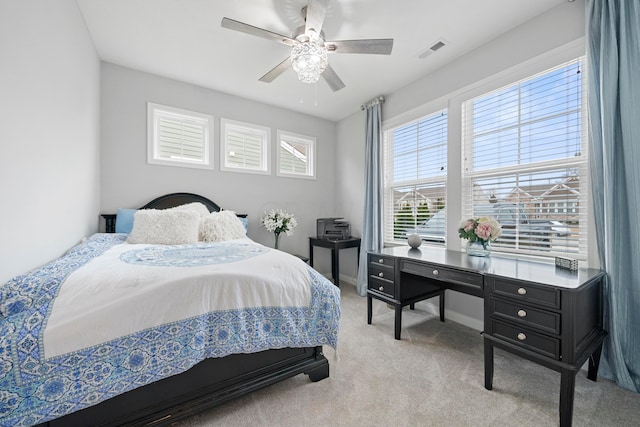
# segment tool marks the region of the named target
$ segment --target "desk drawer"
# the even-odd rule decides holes
[[[385,279],[390,281],[394,281],[394,270],[393,265],[386,265],[373,262],[370,262],[368,266],[368,272],[369,276],[373,276],[378,278]]]
[[[497,295],[508,297],[535,305],[553,308],[560,309],[560,290],[550,287],[541,287],[521,282],[513,282],[507,279],[503,279],[499,277],[487,276],[486,281],[490,293]]]
[[[385,294],[392,298],[394,297],[395,289],[394,282],[389,280],[381,279],[375,276],[369,276],[368,283],[368,288]]]
[[[483,295],[483,278],[481,274],[448,268],[436,264],[420,263],[408,260],[401,260],[400,267],[401,272],[412,274],[444,282],[444,287],[450,289],[469,294],[482,297]]]
[[[490,297],[490,311],[491,315],[497,318],[501,318],[518,324],[527,327],[547,333],[558,335],[560,334],[560,313],[539,309],[519,303]]]
[[[512,325],[492,318],[491,323],[491,335],[521,347],[556,360],[560,360],[560,340],[556,338],[550,337],[533,331],[527,328]]]
[[[377,254],[369,253],[368,256],[369,264],[376,264],[389,266],[393,269],[394,263],[394,258]]]

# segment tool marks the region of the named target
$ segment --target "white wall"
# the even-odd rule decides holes
[[[85,236],[97,231],[99,204],[99,61],[77,4],[74,0],[0,1],[0,118],[0,142],[2,149],[0,160],[0,234],[0,283],[45,263],[61,254]]]
[[[337,214],[344,217],[350,221],[352,236],[362,236],[362,226],[364,203],[364,162],[365,150],[364,146],[366,113],[362,110],[337,123],[337,137],[339,149],[339,154],[336,158],[336,169],[337,185],[336,192]],[[357,266],[357,251],[350,250],[340,252],[340,267],[342,280],[356,283],[358,273]]]
[[[266,209],[281,208],[296,215],[299,224],[292,236],[281,236],[279,248],[292,253],[308,254],[308,237],[316,234],[316,218],[335,215],[335,158],[336,124],[332,122],[196,86],[125,68],[109,63],[102,63],[101,104],[102,141],[101,156],[102,173],[101,210],[106,213],[115,213],[119,207],[136,208],[158,196],[173,192],[190,192],[206,196],[224,208],[248,214],[250,219],[249,237],[268,246],[273,246],[273,235],[259,225],[259,218]],[[220,117],[271,127],[272,147],[276,146],[276,130],[281,129],[316,137],[317,169],[315,180],[279,177],[275,176],[275,152],[272,148],[272,171],[271,176],[224,171],[220,171]],[[149,101],[184,109],[214,115],[214,138],[215,170],[208,170],[147,164],[146,106]],[[322,272],[329,272],[328,257],[319,252],[318,269]]]
[[[480,81],[489,78],[521,63],[565,45],[579,43],[584,36],[584,0],[564,3],[542,14],[455,61],[392,93],[380,93],[387,98],[382,110],[384,123],[395,122],[419,114],[422,105],[441,100],[455,93],[459,93]],[[365,114],[358,112],[338,123],[337,138],[341,153],[349,153],[349,159],[337,162],[337,176],[340,184],[337,194],[337,212],[347,211],[352,212],[352,228],[361,233],[362,225],[364,166]],[[448,292],[446,302],[447,318],[477,329],[482,329],[483,308],[481,299],[454,292]],[[438,310],[429,302],[422,302],[423,307],[432,310]]]

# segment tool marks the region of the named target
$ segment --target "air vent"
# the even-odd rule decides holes
[[[430,47],[430,50],[434,51],[434,52],[445,46],[445,45],[442,41],[438,41],[437,43]]]
[[[443,38],[439,39],[435,42],[427,49],[422,52],[418,55],[418,58],[423,59],[435,52],[444,47],[448,42],[447,43]]]

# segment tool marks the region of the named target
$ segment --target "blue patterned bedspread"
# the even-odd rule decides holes
[[[218,311],[151,328],[88,348],[46,359],[43,350],[43,335],[54,300],[63,282],[72,272],[127,238],[122,234],[95,234],[60,258],[36,270],[14,278],[0,288],[0,426],[29,426],[47,421],[98,403],[114,396],[163,378],[183,372],[206,358],[221,357],[235,353],[252,353],[268,349],[289,347],[336,346],[340,314],[340,298],[338,289],[309,266],[311,301],[310,307],[273,307]]]

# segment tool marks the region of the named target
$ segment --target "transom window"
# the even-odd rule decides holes
[[[147,125],[148,149],[148,163],[155,164],[213,169],[211,149],[213,130],[213,117],[207,114],[194,112],[173,107],[148,102],[147,109],[148,121]]]
[[[231,120],[222,118],[221,121],[221,156],[222,160],[221,169],[227,171],[231,171],[264,174],[270,174],[270,136],[271,132],[270,128]]]
[[[315,138],[284,131],[278,130],[278,139],[279,143],[278,152],[278,162],[277,175],[282,176],[305,178],[315,178]]]

